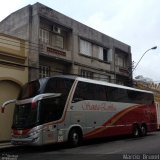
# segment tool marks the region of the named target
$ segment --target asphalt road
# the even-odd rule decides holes
[[[84,142],[84,144],[78,147],[74,148],[70,148],[65,144],[59,144],[40,147],[16,147],[0,151],[0,155],[1,159],[0,160],[37,160],[49,160],[53,159],[58,160],[77,160],[81,159],[85,160],[106,160],[104,159],[111,160],[122,160],[120,159],[127,160],[138,159],[147,160],[158,159],[160,160],[160,132],[155,132],[147,135],[146,137],[134,138],[128,136],[122,137],[116,137],[104,139],[101,139],[89,141]]]

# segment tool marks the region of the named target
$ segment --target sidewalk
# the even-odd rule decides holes
[[[0,142],[0,151],[2,149],[14,147],[10,142]]]

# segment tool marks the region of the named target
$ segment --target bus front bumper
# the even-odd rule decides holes
[[[31,138],[31,137],[27,138],[13,138],[11,139],[11,143],[14,145],[35,145],[36,146],[41,145],[39,138],[40,139],[39,137],[32,138],[34,137]]]

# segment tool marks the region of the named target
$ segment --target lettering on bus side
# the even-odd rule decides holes
[[[89,102],[85,102],[87,103],[83,103],[81,107],[82,107],[83,110],[87,110],[98,111],[104,111],[113,112],[117,111],[116,107],[112,104],[108,105],[106,103],[94,104],[93,104]]]

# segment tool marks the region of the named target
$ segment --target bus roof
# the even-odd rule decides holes
[[[98,80],[94,80],[86,78],[78,77],[79,76],[65,75],[59,75],[55,76],[52,77],[60,77],[72,79],[79,81],[81,81],[91,83],[103,85],[108,86],[119,88],[131,90],[135,90],[136,91],[149,93],[153,94],[153,92],[145,90],[139,89],[134,88],[126,86],[116,84],[107,82],[106,81]],[[52,78],[51,76],[50,78]]]

